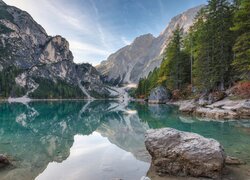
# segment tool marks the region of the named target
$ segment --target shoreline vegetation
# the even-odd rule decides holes
[[[138,86],[133,92],[133,97],[141,99],[145,99],[146,101],[158,103],[175,102],[186,100],[181,105],[180,110],[187,113],[216,119],[223,118],[229,119],[234,118],[238,119],[243,117],[239,114],[244,113],[243,119],[250,118],[250,105],[249,101],[241,107],[234,107],[238,100],[243,100],[238,106],[245,101],[250,100],[250,62],[249,45],[250,31],[249,21],[250,9],[250,2],[247,0],[241,0],[230,3],[230,1],[210,0],[206,6],[200,10],[195,19],[195,23],[187,34],[183,34],[183,30],[179,27],[173,32],[173,37],[163,53],[163,60],[159,68],[155,68],[148,76],[140,79]],[[226,98],[231,105],[223,104],[213,107],[211,106],[215,103],[220,104],[220,101],[224,102]],[[237,111],[242,107],[245,111]],[[165,92],[161,90],[163,86]],[[172,98],[165,98],[170,96]]]

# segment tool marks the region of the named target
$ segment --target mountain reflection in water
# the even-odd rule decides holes
[[[14,166],[0,171],[0,179],[16,179],[20,180],[39,179],[111,179],[115,178],[126,179],[139,179],[147,174],[150,164],[150,158],[144,146],[144,134],[146,130],[151,128],[172,127],[180,130],[196,132],[206,137],[215,138],[223,144],[228,154],[245,159],[244,160],[250,163],[250,134],[249,121],[239,122],[229,122],[201,121],[191,117],[185,117],[180,115],[175,107],[164,105],[148,105],[131,103],[127,106],[121,106],[118,102],[112,101],[94,101],[90,102],[78,101],[63,101],[59,102],[32,102],[27,105],[2,103],[0,105],[0,153],[8,155]]]

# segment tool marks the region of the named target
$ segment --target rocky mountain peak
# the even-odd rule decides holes
[[[135,38],[135,41],[134,39],[133,44],[140,44],[146,41],[151,41],[156,38],[151,34],[149,33],[147,34],[145,34]]]
[[[194,7],[172,18],[170,22],[164,31],[160,34],[158,38],[161,39],[165,40],[161,47],[161,52],[159,53],[163,53],[164,50],[168,44],[171,39],[172,35],[172,33],[178,26],[182,29],[184,33],[187,33],[190,27],[193,25],[195,17],[200,9],[203,7],[204,7],[204,5],[200,5],[195,7]]]
[[[34,20],[28,13],[12,6],[4,5],[3,7],[3,1],[0,0],[0,55],[0,74],[1,78],[0,83],[0,98],[17,97],[24,96],[22,97],[45,98],[79,98],[106,97],[110,97],[110,91],[104,86],[99,74],[91,65],[84,64],[78,65],[73,62],[73,55],[69,48],[69,43],[66,39],[59,35],[52,37],[47,35],[47,34],[43,27],[36,22]],[[8,85],[2,83],[8,81]]]
[[[174,17],[170,22],[166,28],[159,36],[155,38],[152,34],[146,34],[138,37],[134,40],[132,44],[121,49],[109,56],[107,60],[101,63],[97,68],[100,73],[104,76],[106,81],[116,84],[119,83],[137,83],[141,77],[147,76],[155,67],[159,67],[162,61],[161,55],[171,39],[173,32],[176,28],[178,26],[182,27],[184,32],[187,32],[192,24],[197,13],[204,5],[201,5],[190,9]]]

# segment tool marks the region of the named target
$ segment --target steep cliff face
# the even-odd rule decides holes
[[[38,24],[33,19],[29,14],[15,7],[9,6],[2,1],[0,1],[0,54],[0,97],[19,96],[27,95],[36,98],[81,98],[94,96],[99,97],[109,97],[110,93],[103,84],[98,73],[95,68],[88,64],[75,64],[73,61],[73,56],[69,48],[69,44],[67,40],[60,36],[51,37],[47,35],[46,31]],[[51,86],[50,92],[46,90],[45,86]],[[59,84],[62,88],[58,89]]]
[[[189,29],[189,27],[194,23],[194,18],[197,13],[203,6],[199,6],[194,8],[190,9],[183,13],[173,18],[167,27],[158,37],[154,37],[150,34],[143,35],[135,39],[132,44],[123,48],[119,50],[115,53],[109,56],[107,60],[102,62],[101,64],[97,66],[97,70],[104,76],[106,81],[114,84],[125,83],[137,83],[141,77],[147,76],[155,67],[159,67],[162,61],[162,54],[164,50],[168,44],[172,36],[172,32],[175,30],[178,25],[182,28],[185,34]]]

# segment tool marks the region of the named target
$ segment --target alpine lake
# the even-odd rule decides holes
[[[128,104],[115,101],[33,101],[27,104],[0,102],[0,154],[6,155],[13,165],[0,170],[0,180],[30,180],[34,179],[41,180],[114,180],[118,179],[127,180],[139,180],[150,174],[149,170],[150,166],[150,156],[147,152],[144,143],[144,134],[149,129],[169,127],[184,131],[197,133],[208,138],[213,138],[219,141],[223,146],[227,154],[239,158],[247,163],[239,167],[233,167],[232,170],[235,174],[231,175],[231,179],[247,179],[248,175],[250,180],[250,120],[224,121],[214,121],[210,119],[201,119],[180,114],[177,107],[168,105],[151,105],[132,102]]]

